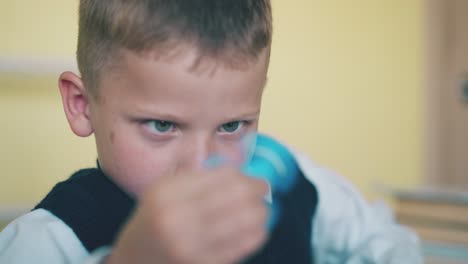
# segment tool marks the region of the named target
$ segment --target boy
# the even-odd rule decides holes
[[[66,116],[73,132],[82,138],[94,134],[98,153],[98,168],[79,171],[68,180],[57,185],[34,210],[10,224],[0,235],[0,263],[196,263],[211,264],[244,263],[421,263],[416,239],[408,231],[377,215],[345,182],[310,163],[304,156],[296,155],[301,171],[299,183],[285,199],[282,217],[270,234],[264,228],[268,215],[263,199],[269,190],[266,183],[244,175],[235,167],[243,159],[238,146],[242,136],[257,129],[262,93],[266,81],[271,41],[271,10],[269,0],[106,0],[81,0],[78,48],[77,54],[81,77],[67,71],[60,76],[59,85]],[[233,164],[207,170],[203,165],[212,154],[222,154],[231,160]]]

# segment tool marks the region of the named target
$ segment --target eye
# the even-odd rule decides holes
[[[146,121],[145,123],[153,133],[162,134],[163,134],[174,131],[175,125],[173,122],[161,120],[149,120],[151,121]]]
[[[246,122],[244,121],[234,121],[232,122],[226,123],[222,125],[219,129],[220,132],[225,133],[234,133],[242,129],[246,124]]]

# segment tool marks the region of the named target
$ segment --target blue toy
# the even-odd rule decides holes
[[[269,183],[271,190],[271,200],[266,201],[270,208],[270,215],[267,227],[271,230],[277,222],[280,216],[281,204],[282,197],[291,190],[296,182],[298,171],[298,166],[291,152],[283,145],[274,139],[264,134],[249,134],[243,138],[243,150],[246,157],[241,169],[244,173],[250,176],[263,179]],[[225,162],[222,156],[213,156],[208,159],[206,163],[210,167],[218,166]]]

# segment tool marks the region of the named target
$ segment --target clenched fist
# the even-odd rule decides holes
[[[266,239],[267,233],[265,226],[268,212],[263,198],[268,193],[268,185],[263,181],[243,175],[239,170],[228,167],[223,167],[207,171],[191,172],[180,172],[176,175],[161,178],[142,195],[135,213],[121,233],[111,254],[105,262],[110,264],[129,263],[176,264],[220,264],[237,263],[253,253],[262,246]]]

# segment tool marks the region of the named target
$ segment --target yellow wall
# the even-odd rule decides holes
[[[421,182],[422,176],[422,36],[422,2],[414,0],[365,0],[349,1],[327,0],[273,0],[275,25],[274,43],[269,82],[265,96],[261,128],[287,141],[296,147],[308,153],[318,162],[348,177],[369,195],[373,195],[370,184],[380,182],[401,186],[412,186]],[[42,197],[57,180],[65,178],[73,171],[84,166],[93,165],[96,156],[92,139],[76,138],[69,130],[63,114],[56,86],[56,75],[38,76],[16,74],[0,74],[0,167],[2,172],[0,184],[0,203],[32,203]],[[31,1],[0,1],[0,56],[30,56],[73,57],[77,32],[76,17],[77,1],[49,0]]]
[[[270,85],[267,90],[264,105],[263,128],[273,132],[308,153],[318,162],[349,178],[368,194],[373,195],[369,185],[379,182],[406,187],[422,182],[422,124],[423,120],[422,63],[422,18],[423,2],[418,0],[368,0],[346,1],[339,0],[291,1],[274,0],[275,8],[275,33],[273,55],[270,73]]]

